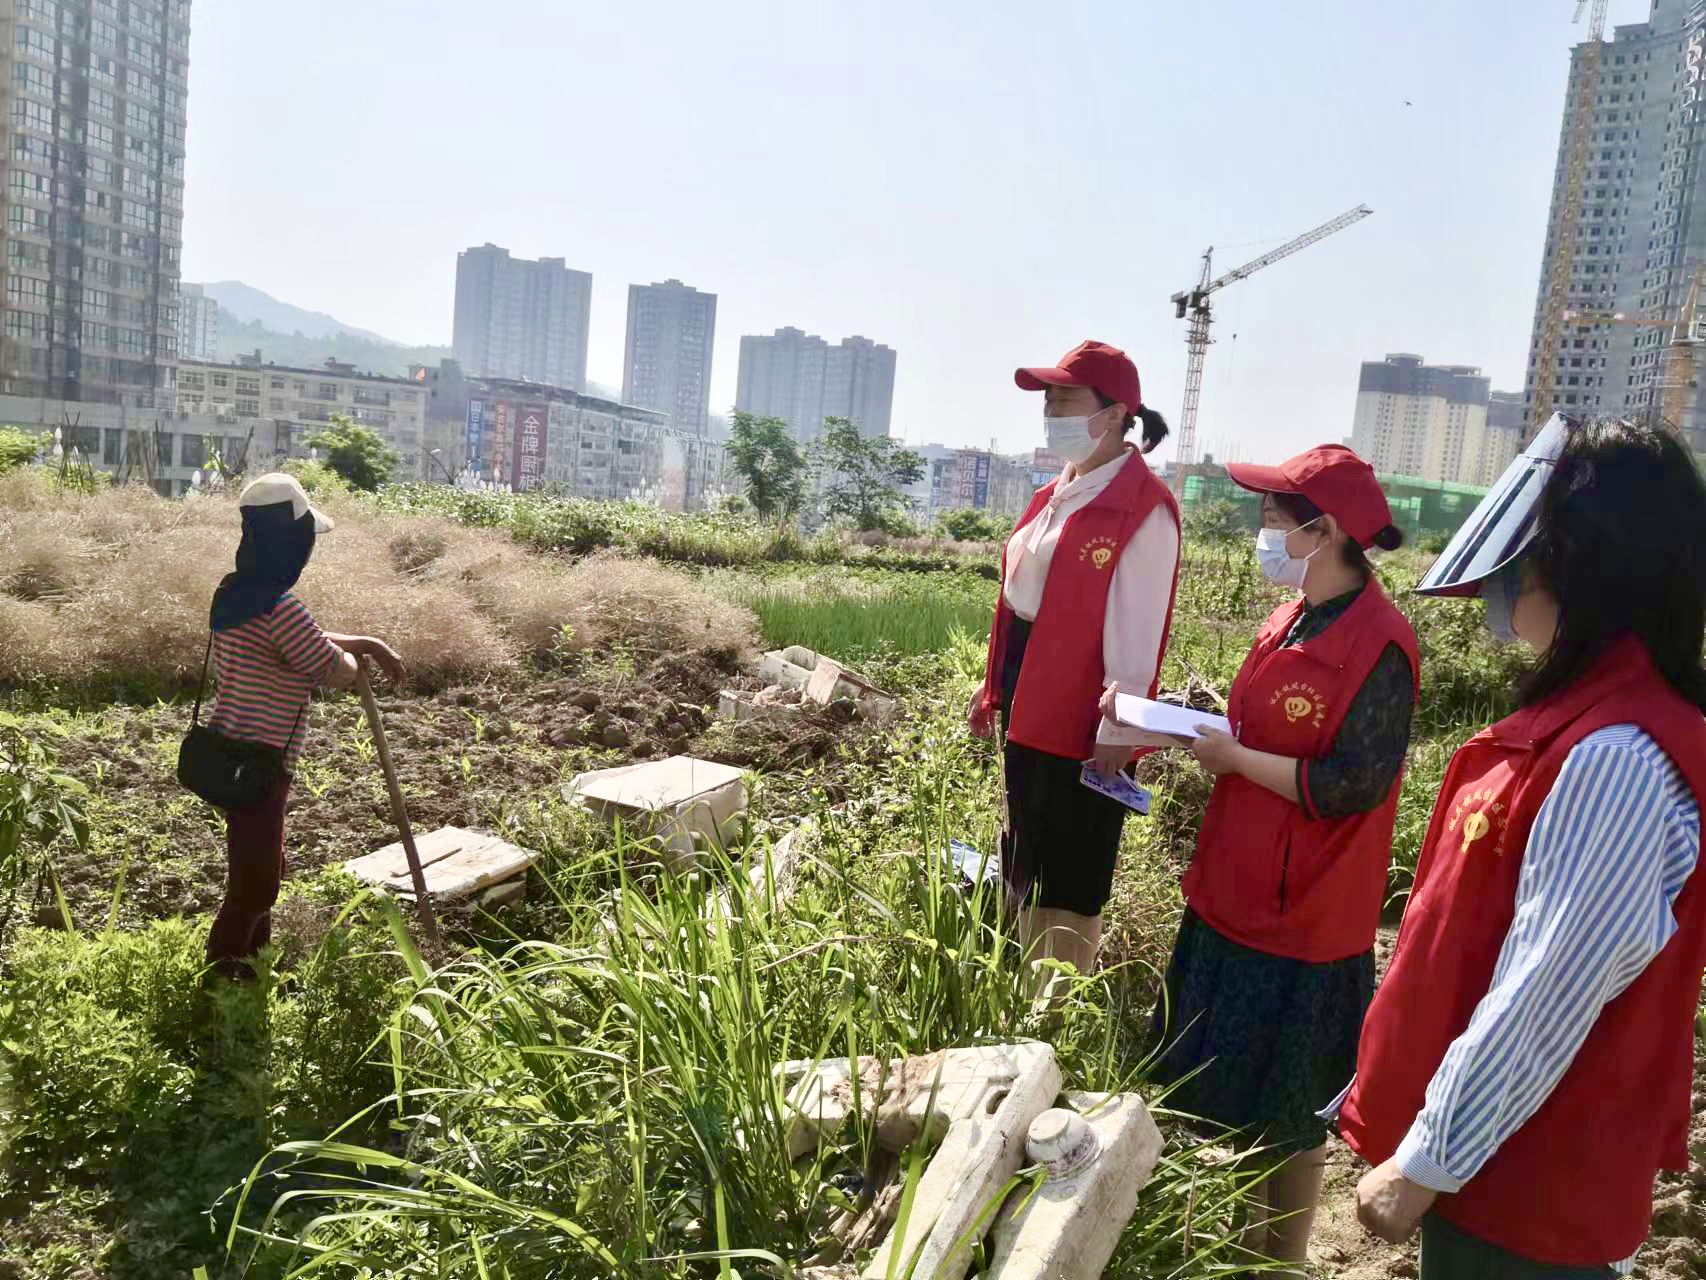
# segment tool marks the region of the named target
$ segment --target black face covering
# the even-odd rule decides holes
[[[228,630],[252,618],[266,615],[298,580],[312,552],[315,540],[315,519],[311,512],[295,518],[291,502],[286,502],[242,508],[243,532],[236,554],[236,571],[225,576],[216,590],[211,607],[210,624],[214,631]]]

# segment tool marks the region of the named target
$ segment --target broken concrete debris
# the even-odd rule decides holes
[[[873,1127],[880,1150],[896,1154],[918,1139],[936,1148],[916,1189],[903,1240],[893,1235],[897,1182],[876,1193],[866,1214],[887,1215],[880,1225],[863,1220],[840,1223],[838,1233],[853,1244],[882,1239],[862,1278],[874,1280],[891,1274],[911,1274],[922,1280],[962,1280],[994,1199],[1025,1165],[1041,1165],[1048,1173],[1040,1188],[1025,1182],[994,1222],[994,1260],[985,1275],[1006,1280],[1093,1280],[1104,1268],[1160,1155],[1162,1138],[1140,1098],[1131,1094],[1060,1094],[1061,1076],[1052,1047],[1038,1042],[950,1050],[892,1062],[870,1059],[791,1063],[782,1068],[787,1094],[789,1152],[796,1159],[837,1137],[855,1113]],[[842,1264],[815,1272],[825,1277],[853,1274]]]
[[[742,769],[688,756],[673,756],[665,760],[582,773],[563,786],[564,799],[581,804],[657,842],[673,870],[692,864],[701,844],[730,847],[735,841],[739,820],[747,805]]]
[[[848,702],[859,716],[880,723],[892,717],[898,705],[896,699],[863,676],[835,660],[798,645],[765,653],[759,665],[759,677],[769,683],[755,695],[737,690],[724,690],[720,696],[719,714],[727,718],[748,719],[763,716],[796,714],[806,705],[827,706],[834,702]]]
[[[990,1274],[1006,1280],[1070,1280],[1100,1276],[1117,1247],[1121,1233],[1134,1212],[1139,1192],[1148,1180],[1160,1156],[1164,1139],[1137,1095],[1073,1094],[1068,1099],[1073,1109],[1050,1109],[1033,1121],[1026,1139],[1029,1161],[1047,1168],[1047,1180],[1032,1195],[1022,1191],[1014,1199],[1016,1211],[999,1219],[994,1228]]]
[[[436,902],[450,903],[464,900],[493,885],[502,885],[518,897],[525,889],[525,873],[539,855],[509,843],[490,833],[445,826],[418,838],[417,846],[428,894]],[[343,869],[366,883],[412,899],[413,886],[403,845],[399,841],[345,863]]]

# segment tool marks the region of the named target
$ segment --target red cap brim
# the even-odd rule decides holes
[[[1022,389],[1029,391],[1043,390],[1047,386],[1084,386],[1088,385],[1063,369],[1056,367],[1018,368],[1015,373],[1015,382]]]
[[[1297,493],[1302,491],[1285,476],[1280,467],[1241,463],[1228,463],[1225,467],[1230,478],[1243,489],[1259,493]]]

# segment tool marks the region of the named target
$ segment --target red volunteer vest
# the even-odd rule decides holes
[[[1242,777],[1227,774],[1216,782],[1182,888],[1191,908],[1218,932],[1252,949],[1316,964],[1359,955],[1372,947],[1385,894],[1400,779],[1395,779],[1387,797],[1372,811],[1337,819],[1312,818],[1305,809]],[[1413,629],[1377,584],[1371,580],[1345,614],[1318,636],[1292,647],[1280,647],[1306,604],[1301,598],[1276,610],[1265,622],[1230,691],[1228,714],[1240,743],[1256,750],[1310,760],[1327,754],[1353,700],[1389,644],[1399,645],[1417,675],[1418,649]]]
[[[1487,991],[1514,914],[1516,890],[1531,827],[1570,750],[1591,733],[1614,724],[1635,724],[1655,740],[1680,770],[1698,800],[1706,800],[1706,718],[1667,685],[1638,640],[1624,636],[1576,685],[1479,733],[1455,754],[1438,797],[1394,958],[1363,1025],[1355,1084],[1341,1111],[1340,1124],[1347,1143],[1373,1165],[1392,1157],[1422,1107],[1433,1074]],[[1465,1231],[1529,1259],[1559,1266],[1603,1266],[1631,1256],[1649,1233],[1653,1180],[1658,1168],[1687,1169],[1695,1017],[1706,958],[1706,876],[1691,875],[1674,905],[1680,930],[1634,982],[1604,1009],[1555,1090],[1459,1193],[1440,1197],[1435,1210]]]
[[[1100,716],[1098,704],[1105,685],[1103,638],[1107,599],[1114,571],[1126,544],[1157,506],[1164,506],[1177,528],[1180,518],[1175,498],[1136,451],[1129,451],[1117,475],[1101,493],[1065,521],[1051,561],[1037,618],[1033,623],[1006,733],[1009,741],[1068,759],[1087,760],[1093,753]],[[983,704],[991,712],[999,708],[1006,643],[1014,615],[1001,595],[988,646]],[[1039,489],[1016,527],[1023,528],[1044,509],[1059,481]],[[1156,665],[1158,682],[1177,583],[1178,565],[1176,560]],[[1001,580],[1005,584],[1007,561],[1004,547]]]

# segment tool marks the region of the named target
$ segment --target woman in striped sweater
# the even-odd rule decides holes
[[[209,723],[230,738],[264,745],[280,752],[283,768],[262,801],[248,808],[227,811],[228,882],[225,897],[208,937],[207,956],[214,971],[241,981],[253,977],[250,960],[270,939],[270,911],[278,895],[284,867],[284,815],[292,768],[301,750],[305,714],[316,686],[349,687],[356,681],[358,657],[370,657],[394,680],[404,673],[397,653],[377,638],[326,634],[291,591],[311,555],[317,535],[331,530],[334,522],[312,507],[295,477],[272,472],[248,484],[239,499],[243,527],[234,572],[225,576],[215,594],[211,610],[212,656],[218,679],[218,701]]]

